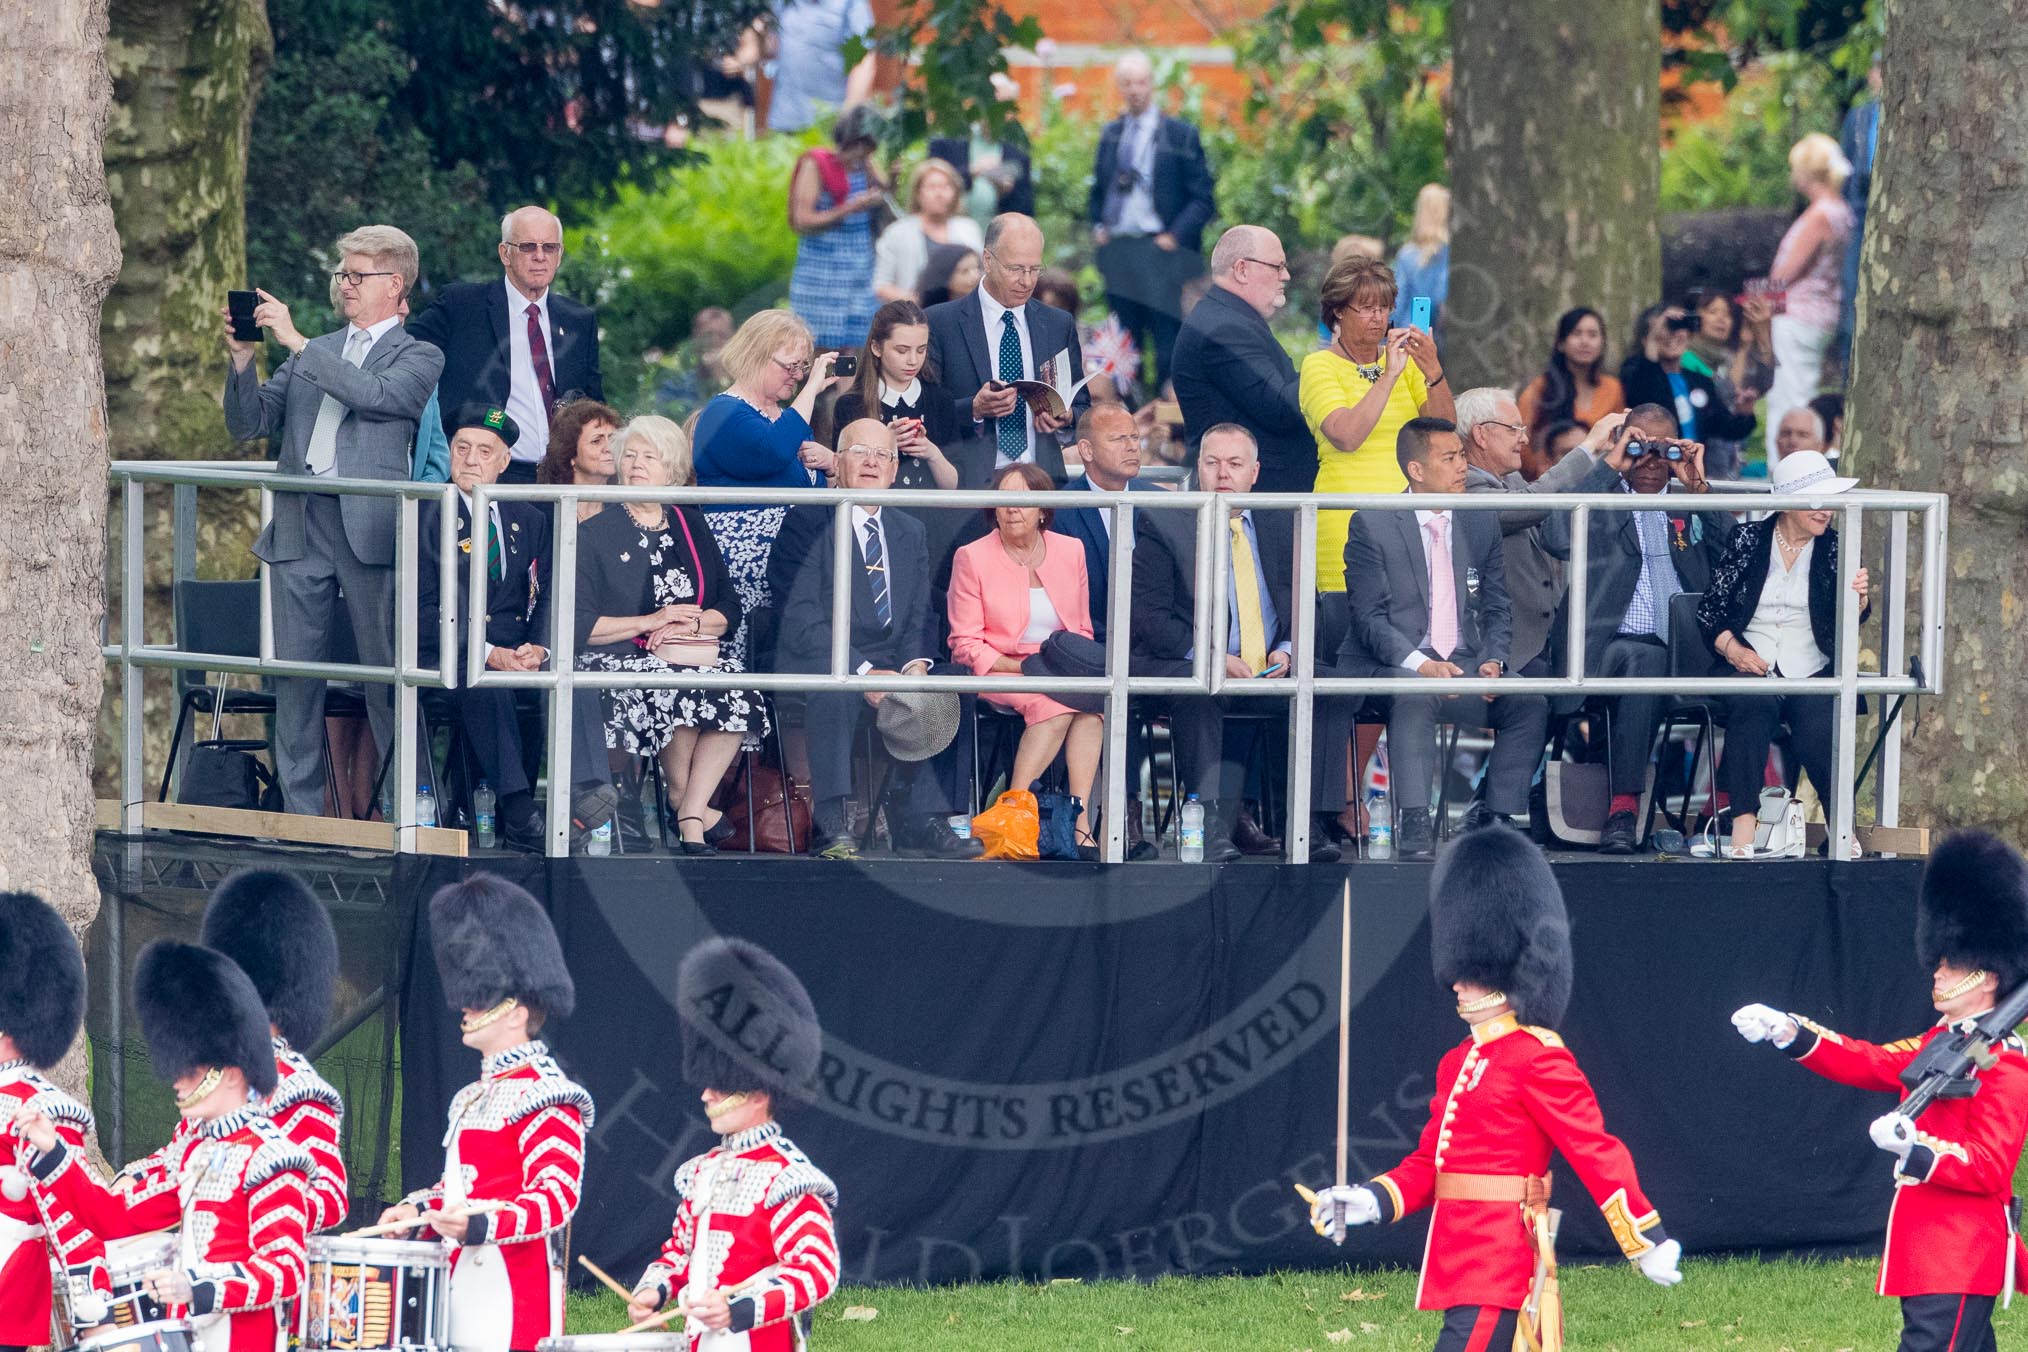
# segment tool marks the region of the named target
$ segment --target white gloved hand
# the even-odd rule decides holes
[[[29,1180],[28,1175],[17,1167],[9,1165],[0,1168],[0,1196],[11,1202],[21,1202],[27,1197]]]
[[[1680,1284],[1684,1278],[1679,1266],[1682,1250],[1680,1242],[1674,1239],[1669,1239],[1637,1257],[1635,1263],[1644,1277],[1658,1285],[1668,1287]]]
[[[1380,1220],[1379,1204],[1369,1188],[1358,1185],[1332,1186],[1319,1193],[1311,1209],[1312,1228],[1334,1243],[1343,1244],[1347,1227],[1376,1223]]]
[[[1750,1004],[1736,1011],[1731,1017],[1731,1022],[1742,1038],[1752,1044],[1770,1040],[1778,1047],[1786,1047],[1793,1041],[1797,1031],[1794,1021],[1785,1013],[1764,1004]]]
[[[1869,1135],[1875,1146],[1894,1155],[1904,1162],[1917,1142],[1917,1135],[1914,1121],[1900,1112],[1890,1112],[1874,1120],[1869,1126]]]

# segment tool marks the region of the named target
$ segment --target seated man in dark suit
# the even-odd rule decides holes
[[[1065,388],[1084,378],[1084,362],[1074,317],[1033,298],[1042,268],[1044,241],[1039,225],[1026,216],[1008,214],[994,218],[985,231],[982,283],[964,298],[929,307],[929,366],[938,373],[965,439],[955,448],[943,448],[958,464],[961,488],[987,488],[996,469],[1015,462],[1035,463],[1060,484],[1065,478],[1061,436],[1090,405],[1089,387],[1078,390],[1064,419],[1033,410],[1007,382],[1049,377]]]
[[[1585,666],[1588,675],[1659,677],[1669,673],[1669,600],[1679,592],[1704,592],[1735,525],[1726,513],[1693,511],[1687,507],[1680,511],[1594,512],[1589,522],[1588,611],[1567,621],[1586,625]],[[1638,817],[1664,704],[1660,695],[1621,695],[1614,698],[1608,753],[1611,801],[1599,848],[1602,853],[1631,855],[1647,832]],[[1621,490],[1641,494],[1708,493],[1701,443],[1681,441],[1670,409],[1650,402],[1633,408],[1611,444],[1623,461]]]
[[[929,674],[935,661],[937,595],[933,591],[923,526],[904,512],[854,506],[849,511],[856,548],[850,580],[848,670],[854,674]],[[789,672],[830,672],[835,506],[812,503],[790,509],[771,553],[771,575],[789,579],[777,650],[779,666]],[[814,803],[812,851],[829,860],[858,858],[857,843],[847,827],[845,808],[851,791],[853,749],[863,719],[874,714],[885,695],[844,690],[812,692],[805,696],[805,730]],[[895,774],[915,770],[902,820],[890,822],[899,853],[935,858],[973,858],[984,852],[981,843],[953,832],[948,817],[969,808],[971,756],[967,717],[960,717],[958,737],[944,751],[917,766],[896,768]],[[862,419],[841,430],[836,458],[840,487],[876,490],[893,487],[899,458],[893,431],[875,419]],[[785,549],[799,558],[784,560]]]
[[[460,496],[454,622],[456,626],[458,686],[446,693],[484,778],[497,792],[501,836],[514,847],[540,852],[542,826],[525,762],[513,688],[469,688],[463,678],[468,639],[469,557],[476,548],[487,550],[489,579],[485,591],[485,666],[497,671],[537,671],[549,664],[551,509],[538,503],[490,502],[491,527],[476,538],[472,528],[473,494],[478,486],[498,482],[520,430],[500,407],[473,403],[452,410],[451,475]],[[574,728],[573,771],[581,786],[573,801],[573,822],[582,833],[610,816],[616,797],[606,779],[606,759],[596,693],[587,691],[575,701],[578,711],[590,710],[589,724]],[[441,610],[438,503],[426,500],[419,505],[417,646],[420,665],[438,665]]]
[[[1428,693],[1406,691],[1387,697],[1389,764],[1397,812],[1395,842],[1402,859],[1430,858],[1435,846],[1429,802],[1436,765],[1435,734],[1440,702],[1448,701],[1445,717],[1476,726],[1480,708],[1496,734],[1485,787],[1493,821],[1527,818],[1529,788],[1544,747],[1548,701],[1540,695],[1444,696],[1438,681],[1467,674],[1488,678],[1504,676],[1513,634],[1500,524],[1495,513],[1440,511],[1367,511],[1354,514],[1344,555],[1350,619],[1339,662],[1339,674],[1356,678],[1407,674],[1431,685]],[[1468,463],[1454,424],[1445,419],[1417,418],[1404,425],[1397,438],[1397,458],[1413,494],[1464,493]]]
[[[1224,638],[1217,655],[1229,679],[1286,678],[1291,670],[1293,523],[1289,513],[1241,510],[1228,519],[1232,549],[1226,614],[1216,622]],[[1137,511],[1129,659],[1130,675],[1159,677],[1191,675],[1194,646],[1196,531],[1194,514],[1181,511]],[[1236,859],[1241,852],[1231,839],[1239,822],[1244,758],[1226,745],[1224,718],[1233,701],[1227,697],[1183,695],[1166,697],[1181,793],[1196,792],[1206,803],[1204,859],[1215,862]],[[1260,469],[1252,434],[1229,423],[1207,431],[1201,446],[1197,484],[1202,491],[1235,494],[1249,493]],[[1318,845],[1311,857],[1323,863],[1335,857],[1327,843]]]
[[[503,218],[499,254],[504,272],[503,280],[448,285],[409,325],[410,332],[442,349],[445,358],[439,394],[449,436],[448,414],[469,402],[501,406],[522,428],[503,482],[531,484],[548,445],[548,427],[559,401],[572,394],[603,400],[596,315],[590,308],[553,292],[551,285],[562,259],[562,228],[559,219],[542,207],[524,206]]]

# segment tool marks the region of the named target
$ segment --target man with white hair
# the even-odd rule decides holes
[[[354,230],[336,241],[335,290],[345,325],[313,340],[296,328],[287,305],[262,291],[253,318],[290,355],[263,385],[254,368],[261,342],[237,340],[229,310],[220,310],[230,362],[224,395],[225,426],[236,442],[268,437],[281,475],[408,480],[418,424],[444,365],[439,348],[410,336],[401,323],[402,306],[420,268],[415,242],[392,226],[372,225]],[[272,518],[252,549],[271,569],[275,655],[285,661],[335,661],[339,624],[351,623],[361,664],[393,665],[393,572],[398,505],[395,499],[291,492],[275,494]],[[287,812],[320,816],[325,802],[324,680],[277,677],[275,759]],[[392,745],[393,709],[391,686],[369,683],[364,700],[381,755]]]
[[[1182,319],[1182,292],[1186,282],[1202,273],[1202,231],[1215,213],[1214,184],[1197,130],[1185,121],[1162,114],[1155,104],[1153,67],[1144,52],[1130,51],[1119,59],[1114,74],[1124,111],[1101,132],[1087,211],[1110,306],[1144,352],[1154,351],[1157,390],[1168,383],[1172,350]]]
[[[411,332],[442,349],[445,359],[439,403],[445,415],[471,402],[503,408],[521,430],[502,483],[534,483],[536,467],[547,449],[549,424],[558,405],[580,396],[603,401],[596,316],[593,310],[550,289],[563,257],[562,222],[543,207],[521,206],[503,218],[498,253],[505,277],[499,282],[455,283],[444,287],[410,325]]]
[[[1802,405],[1791,409],[1782,416],[1776,428],[1775,442],[1778,460],[1798,451],[1826,451],[1827,430],[1819,413],[1808,405]]]

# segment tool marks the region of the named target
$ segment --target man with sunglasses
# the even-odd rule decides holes
[[[446,356],[439,402],[446,417],[469,402],[503,408],[521,430],[501,483],[532,483],[548,442],[548,428],[557,406],[575,396],[603,400],[596,315],[591,308],[554,292],[551,287],[564,255],[561,220],[540,206],[523,206],[503,218],[498,252],[504,275],[500,282],[464,282],[447,285],[410,326],[412,333],[440,347]]]

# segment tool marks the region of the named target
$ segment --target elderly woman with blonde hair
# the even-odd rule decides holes
[[[963,181],[956,168],[941,159],[929,158],[918,164],[909,177],[904,199],[910,212],[883,229],[875,245],[874,291],[881,303],[899,300],[919,301],[918,286],[933,245],[953,244],[976,250],[984,249],[980,225],[959,211],[964,193]]]
[[[739,672],[745,670],[740,654],[723,641],[737,630],[744,611],[706,516],[693,506],[630,502],[612,505],[580,526],[576,558],[577,669],[680,675],[689,672]],[[768,720],[760,695],[746,690],[686,688],[674,685],[603,690],[606,746],[615,753],[659,758],[668,797],[661,809],[676,825],[683,854],[712,853],[706,838],[715,818],[707,803],[747,735],[765,736]],[[675,422],[657,415],[632,419],[617,437],[620,484],[629,487],[683,487],[695,482],[689,439]]]
[[[1824,360],[1837,326],[1842,302],[1842,263],[1855,219],[1841,192],[1853,168],[1834,139],[1822,133],[1809,133],[1795,144],[1789,156],[1792,186],[1809,201],[1783,237],[1767,281],[1784,296],[1781,311],[1772,318],[1771,335],[1776,369],[1766,405],[1766,456],[1771,468],[1780,458],[1777,436],[1783,417],[1794,408],[1805,406],[1818,394]]]

